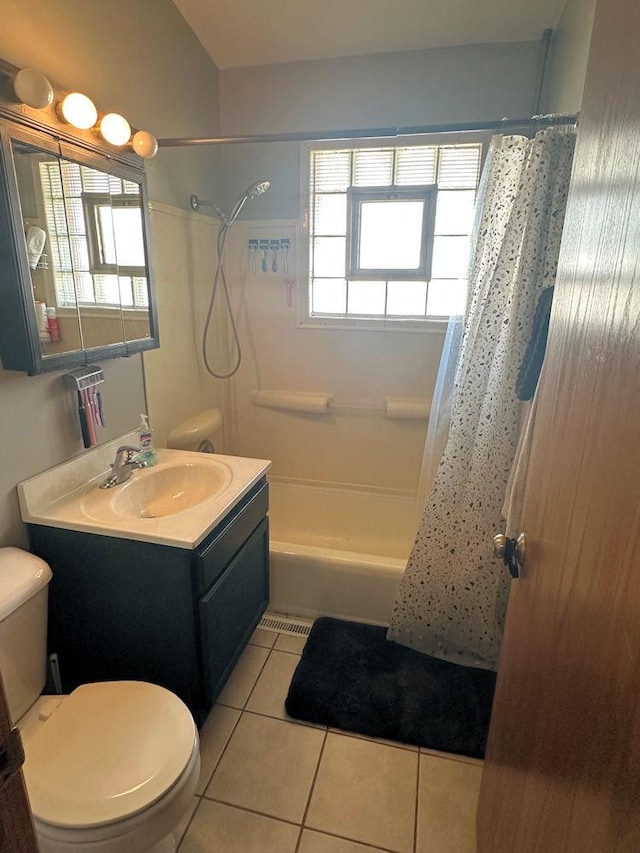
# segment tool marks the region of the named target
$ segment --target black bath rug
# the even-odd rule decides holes
[[[322,617],[315,621],[291,683],[285,705],[288,714],[297,719],[366,735],[478,758],[484,757],[495,682],[495,672],[462,666],[427,656],[386,639],[386,628]]]

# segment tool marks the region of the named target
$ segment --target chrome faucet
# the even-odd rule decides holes
[[[108,476],[100,485],[100,489],[107,489],[126,482],[132,475],[134,470],[140,468],[148,467],[148,463],[141,459],[135,458],[140,452],[140,448],[128,445],[123,445],[117,449],[115,458]]]

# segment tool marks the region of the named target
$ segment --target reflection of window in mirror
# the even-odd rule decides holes
[[[40,163],[40,177],[44,194],[48,228],[54,252],[61,244],[69,247],[69,258],[60,257],[61,264],[54,264],[57,302],[61,306],[78,304],[82,307],[148,309],[148,293],[145,263],[140,191],[138,184],[63,159],[58,170],[58,163]]]

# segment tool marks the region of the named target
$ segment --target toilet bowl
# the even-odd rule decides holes
[[[215,453],[214,444],[221,437],[216,435],[222,429],[222,416],[219,409],[209,409],[190,419],[180,424],[167,435],[167,447],[171,449]]]
[[[44,561],[17,548],[0,548],[0,662],[11,715],[21,732],[25,754],[23,770],[41,853],[175,853],[177,840],[174,833],[195,792],[200,770],[198,732],[189,710],[179,698],[159,685],[133,681],[104,682],[82,685],[67,696],[40,696],[44,681],[47,585],[52,573]]]

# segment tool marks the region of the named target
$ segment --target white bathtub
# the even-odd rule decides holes
[[[271,587],[269,611],[308,618],[324,615],[381,625],[388,624],[397,589],[415,536],[415,498],[409,495],[386,492],[374,492],[356,488],[308,485],[272,478],[270,482],[270,573]]]

